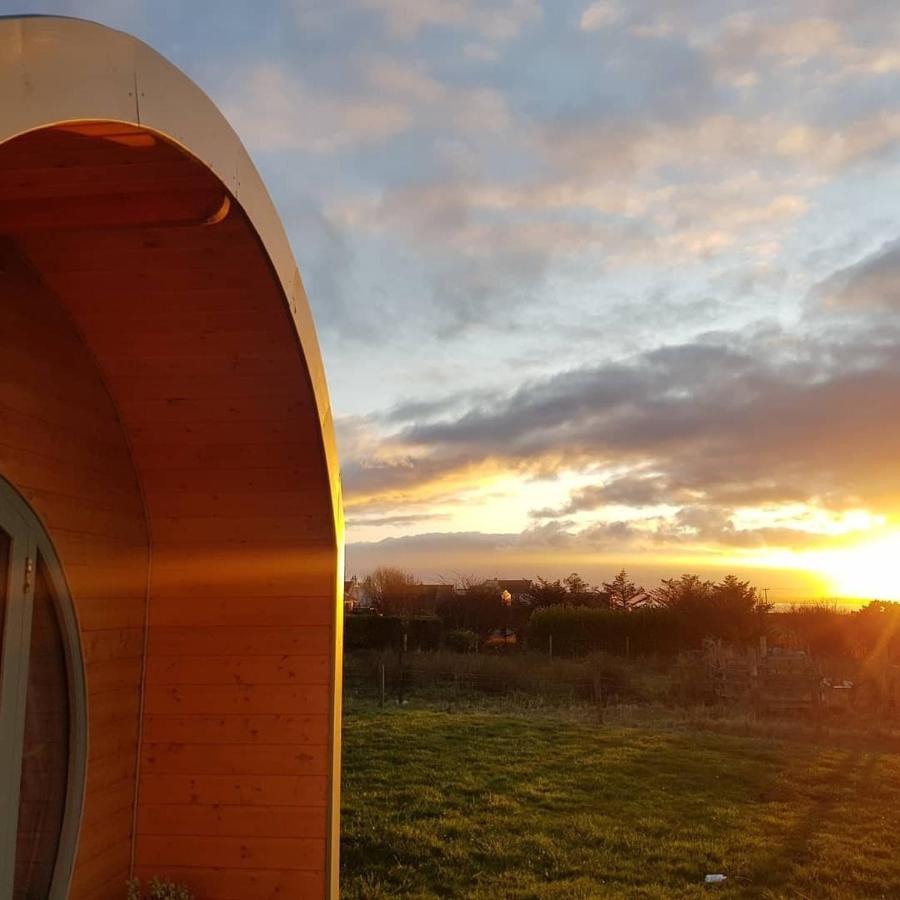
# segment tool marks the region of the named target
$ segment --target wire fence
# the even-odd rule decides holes
[[[668,676],[653,665],[643,666],[603,654],[577,659],[553,659],[533,653],[483,654],[373,652],[347,656],[344,673],[344,690],[347,697],[379,701],[383,704],[416,698],[462,700],[475,696],[528,697],[559,703],[571,702],[604,704],[647,700],[668,691]]]
[[[894,721],[900,714],[900,667],[893,665],[865,669],[852,681],[832,677],[804,651],[790,651],[755,655],[750,647],[734,654],[713,643],[702,651],[685,652],[677,657],[627,657],[601,652],[574,658],[556,658],[533,652],[482,653],[371,651],[345,655],[344,680],[345,697],[388,705],[418,700],[454,703],[479,702],[487,698],[509,698],[525,706],[589,704],[600,710],[608,706],[654,704],[668,706],[719,705],[781,715],[805,713],[875,712]]]

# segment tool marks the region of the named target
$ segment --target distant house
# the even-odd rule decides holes
[[[364,581],[359,580],[358,575],[353,575],[350,579],[344,581],[344,603],[345,613],[370,613],[374,611],[374,599],[367,589]]]
[[[529,596],[534,583],[530,578],[489,578],[484,584],[491,587],[496,587],[498,595],[508,591],[513,603],[529,603]]]
[[[533,586],[533,582],[529,579],[494,579],[498,585],[500,592],[508,591],[512,598],[513,603],[521,602],[524,598],[528,596]]]
[[[358,580],[358,576],[354,575],[348,580],[344,580],[343,599],[345,613],[352,612],[362,607],[362,600],[363,596],[362,587]]]

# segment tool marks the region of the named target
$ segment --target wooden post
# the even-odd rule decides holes
[[[379,679],[380,683],[380,706],[385,707],[386,695],[385,668],[384,663],[380,663]]]
[[[625,642],[625,647],[626,655],[625,653],[627,659],[630,658],[630,636],[626,635]]]
[[[597,714],[598,724],[603,724],[603,704],[602,681],[602,675],[599,668],[595,667],[592,673],[593,693]]]
[[[553,638],[551,633],[548,638],[548,650],[549,656],[552,660],[553,654]]]

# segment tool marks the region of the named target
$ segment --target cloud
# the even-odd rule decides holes
[[[411,112],[403,103],[371,97],[341,95],[315,91],[275,63],[259,63],[235,77],[233,90],[223,105],[225,113],[234,123],[239,133],[252,148],[268,151],[300,151],[312,153],[327,153],[384,141],[408,129],[412,122]]]
[[[520,312],[540,299],[548,273],[566,266],[580,266],[585,282],[595,281],[602,272],[643,265],[659,266],[701,262],[737,248],[768,258],[783,232],[808,211],[809,203],[803,195],[786,190],[778,193],[778,182],[756,173],[661,187],[573,177],[519,184],[492,183],[477,176],[406,185],[335,201],[328,214],[345,232],[376,236],[405,247],[415,246],[425,260],[432,260],[433,314],[436,335],[452,335],[487,326],[511,328]]]
[[[467,43],[463,48],[463,54],[467,59],[479,62],[496,62],[500,57],[500,52],[498,48],[486,43],[475,41]]]
[[[900,115],[892,112],[881,112],[834,122],[828,125],[803,122],[774,112],[752,118],[718,112],[678,120],[577,122],[562,130],[548,126],[544,136],[544,146],[549,160],[569,170],[604,179],[645,177],[670,169],[678,171],[712,171],[728,169],[742,162],[758,166],[783,167],[789,165],[808,173],[833,173],[860,162],[876,158],[897,145],[900,134]]]
[[[814,294],[830,307],[858,310],[900,310],[900,238],[885,242],[877,251],[858,262],[835,273],[815,287]]]
[[[531,516],[537,519],[556,518],[601,509],[608,506],[622,506],[637,510],[644,507],[681,506],[709,509],[714,508],[773,504],[800,503],[810,499],[808,491],[801,486],[763,475],[750,482],[738,478],[730,483],[727,478],[710,485],[703,477],[689,478],[689,473],[677,480],[669,474],[647,473],[638,467],[624,475],[612,475],[601,484],[589,485],[573,492],[561,507],[533,510]]]
[[[417,525],[423,522],[444,519],[446,515],[430,513],[422,513],[420,514],[405,514],[381,516],[368,516],[352,517],[347,520],[347,526],[355,528]]]
[[[862,333],[833,349],[808,341],[805,360],[778,353],[776,340],[749,337],[726,344],[686,344],[661,348],[622,362],[574,369],[527,383],[510,395],[476,405],[460,415],[406,427],[386,440],[404,451],[402,458],[348,470],[345,481],[351,499],[358,490],[370,503],[456,492],[483,479],[486,471],[504,471],[539,477],[562,469],[619,471],[599,484],[576,491],[561,508],[537,511],[537,518],[559,517],[620,505],[635,507],[663,504],[719,516],[736,507],[804,505],[835,511],[861,508],[900,516],[900,425],[891,413],[900,394],[900,336],[876,349]],[[720,528],[715,540],[732,545],[747,545],[763,540],[800,541],[809,529],[780,530]],[[699,532],[685,532],[688,513],[659,536],[697,539]]]
[[[133,33],[143,30],[147,23],[148,11],[144,0],[65,0],[62,5],[64,14],[97,22]],[[50,11],[45,9],[45,14]]]
[[[736,87],[756,86],[764,79],[775,76],[782,79],[791,75],[791,71],[811,67],[822,80],[833,84],[849,78],[881,76],[900,71],[900,57],[895,48],[898,27],[897,16],[883,16],[877,28],[872,28],[864,16],[842,19],[836,6],[829,17],[821,15],[790,17],[791,9],[785,9],[780,21],[764,20],[752,14],[744,13],[727,18],[712,40],[702,45],[717,78]]]
[[[755,84],[759,81],[761,70],[772,65],[795,67],[822,57],[833,57],[844,45],[845,38],[842,27],[834,20],[818,17],[797,19],[778,22],[760,21],[751,15],[746,14],[729,18],[706,51],[717,77],[739,87]]]
[[[418,122],[439,126],[442,130],[473,131],[502,131],[510,126],[510,116],[503,94],[487,87],[455,88],[440,82],[422,68],[387,57],[381,57],[372,61],[367,68],[369,84],[376,95],[392,97],[414,109]]]
[[[890,408],[899,385],[893,282],[900,251],[892,236],[886,189],[900,142],[900,114],[893,99],[898,65],[896,15],[865,1],[852,16],[839,2],[806,0],[763,11],[736,2],[544,4],[528,0],[346,0],[337,15],[317,14],[315,36],[284,67],[270,62],[235,75],[231,96],[244,133],[260,148],[281,152],[310,203],[288,218],[319,319],[331,333],[362,334],[370,347],[354,357],[344,337],[327,348],[340,402],[372,414],[344,418],[340,426],[346,493],[354,523],[392,533],[432,527],[420,519],[458,504],[440,526],[472,528],[476,510],[496,511],[480,491],[502,481],[508,505],[484,529],[513,534],[504,546],[672,546],[798,546],[815,541],[818,524],[800,518],[746,523],[745,510],[802,507],[837,516],[861,506],[900,516],[900,486],[892,468],[900,441]],[[826,268],[813,254],[836,247]],[[522,522],[547,530],[518,536]],[[778,327],[747,326],[770,316]],[[532,28],[545,15],[546,33]]]
[[[415,421],[426,421],[430,419],[439,418],[451,412],[461,405],[461,397],[446,397],[422,400],[408,400],[399,402],[384,413],[382,419],[389,423],[405,423]]]
[[[560,573],[576,568],[590,578],[606,577],[624,564],[640,578],[670,576],[677,572],[687,550],[696,554],[690,566],[696,571],[723,568],[723,562],[715,553],[703,557],[703,543],[738,552],[770,548],[789,549],[826,549],[840,547],[844,536],[812,533],[794,528],[739,529],[726,517],[716,515],[686,514],[650,520],[639,525],[628,521],[613,521],[578,528],[569,523],[549,523],[514,532],[428,532],[367,542],[351,542],[347,547],[348,571],[370,569],[377,565],[397,565],[453,580],[452,575],[479,571],[485,575],[516,572],[525,576]],[[724,563],[734,569],[734,560]]]
[[[612,0],[598,0],[585,8],[580,18],[579,25],[580,30],[586,32],[598,31],[618,21],[623,14],[618,4]]]
[[[485,41],[506,42],[516,39],[525,27],[541,19],[541,9],[537,0],[363,0],[363,5],[382,15],[392,36],[402,40],[411,40],[422,30],[429,28],[453,28],[475,33]]]
[[[487,87],[453,87],[436,80],[426,69],[381,55],[356,61],[353,74],[359,75],[357,84],[340,89],[315,89],[277,63],[259,63],[235,74],[222,107],[246,142],[255,149],[278,152],[295,151],[322,154],[380,144],[412,129],[425,127],[452,133],[504,131],[512,122],[502,93]]]

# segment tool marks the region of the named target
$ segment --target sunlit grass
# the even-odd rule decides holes
[[[791,740],[645,728],[599,727],[570,721],[482,712],[450,713],[395,708],[354,710],[345,720],[342,897],[590,898],[595,897],[671,898],[704,896],[832,898],[897,896],[900,883],[900,754],[869,750],[863,744],[834,746]],[[728,884],[712,889],[701,884],[705,873],[728,874]]]

